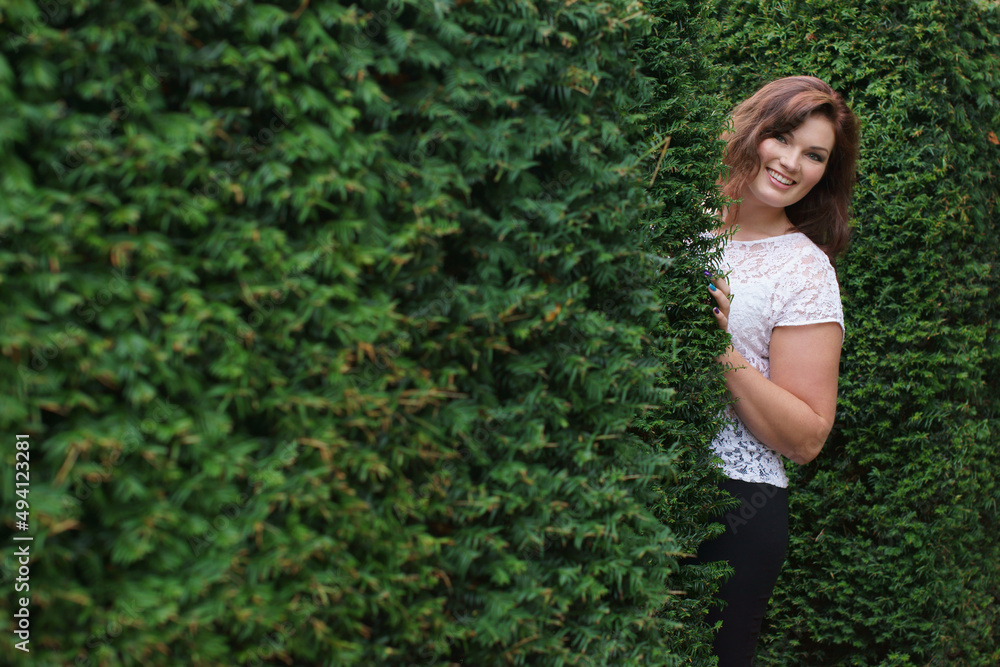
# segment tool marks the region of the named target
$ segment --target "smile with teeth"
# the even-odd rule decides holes
[[[768,168],[767,170],[770,176],[776,181],[784,185],[794,185],[795,181],[787,178],[780,174]]]

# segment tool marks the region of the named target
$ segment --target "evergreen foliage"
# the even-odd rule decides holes
[[[667,316],[654,333],[655,353],[665,367],[659,382],[672,391],[672,400],[636,420],[635,429],[651,441],[669,447],[676,460],[677,477],[659,487],[660,496],[654,508],[661,520],[670,526],[684,553],[694,555],[702,541],[714,535],[718,525],[706,522],[733,504],[729,496],[716,490],[721,474],[711,461],[708,445],[721,426],[720,418],[726,402],[722,368],[714,359],[728,341],[711,315],[704,269],[717,265],[721,248],[719,240],[702,235],[717,226],[717,220],[708,212],[722,207],[716,184],[720,176],[723,144],[719,139],[729,112],[718,96],[706,95],[703,87],[712,74],[704,37],[707,31],[703,7],[681,0],[662,0],[646,4],[656,21],[640,52],[643,65],[657,84],[649,104],[643,108],[647,132],[657,144],[659,157],[647,182],[652,196],[663,205],[650,218],[656,233],[653,241],[657,254],[671,260],[656,285]],[[685,561],[669,584],[684,594],[670,596],[660,613],[675,624],[669,633],[670,648],[688,664],[710,664],[711,630],[701,619],[722,577],[731,571],[722,564],[696,565]]]
[[[645,346],[662,320],[663,305],[652,288],[666,265],[653,251],[650,209],[639,117],[626,115],[647,102],[651,84],[636,68],[634,46],[652,24],[637,3],[302,3],[199,2],[119,6],[83,1],[49,7],[25,2],[9,9],[0,28],[0,92],[16,119],[3,125],[2,298],[10,310],[1,332],[4,430],[32,434],[32,658],[42,664],[200,665],[282,663],[305,665],[667,664],[670,660],[661,610],[681,546],[650,508],[674,467],[656,441],[626,431],[638,413],[668,403],[662,364]],[[1,483],[5,509],[13,490],[9,473]]]
[[[1000,16],[996,4],[962,0],[909,2],[805,0],[786,3],[716,1],[718,63],[726,65],[723,91],[734,103],[769,79],[792,74],[811,74],[827,80],[847,97],[863,122],[853,246],[838,265],[847,329],[842,361],[838,421],[829,444],[815,462],[791,474],[792,539],[758,660],[767,665],[1000,665],[1000,540],[998,427],[1000,363],[997,206],[1000,111]]]
[[[716,491],[707,448],[726,397],[714,357],[726,342],[711,318],[702,271],[719,254],[718,242],[699,235],[713,225],[725,113],[763,82],[786,74],[815,73],[845,93],[864,123],[854,246],[838,265],[847,322],[837,427],[821,457],[802,469],[791,465],[792,541],[758,659],[768,665],[992,665],[1000,663],[996,598],[1000,591],[997,434],[1000,366],[997,290],[998,8],[992,3],[883,0],[518,2],[207,0],[182,3],[20,2],[4,5],[0,28],[0,208],[0,423],[6,432],[31,434],[31,665],[711,665],[709,629],[700,619],[725,567],[684,564],[713,529],[704,522],[729,502]],[[12,533],[15,459],[11,442],[0,484],[5,539]],[[18,564],[6,551],[0,583],[12,590]],[[0,654],[9,663],[26,658],[7,641]]]

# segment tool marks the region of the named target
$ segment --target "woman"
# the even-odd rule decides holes
[[[712,450],[722,461],[723,487],[742,502],[740,507],[720,517],[726,533],[700,547],[698,557],[701,562],[727,560],[735,574],[721,586],[719,596],[727,605],[709,612],[709,623],[723,622],[713,645],[721,667],[751,665],[763,615],[785,556],[788,525],[787,481],[782,456],[802,465],[817,457],[832,427],[835,415],[839,362],[844,330],[838,283],[831,260],[848,245],[848,222],[857,155],[858,121],[840,96],[818,78],[801,76],[781,79],[767,84],[733,111],[733,128],[726,136],[725,162],[730,170],[724,193],[739,203],[724,211],[718,235],[730,233],[719,274],[707,273],[717,324],[731,334],[732,344],[718,360],[726,367],[726,385],[735,402],[730,410],[731,421],[712,442]]]

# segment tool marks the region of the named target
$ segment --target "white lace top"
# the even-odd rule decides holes
[[[844,323],[838,283],[835,272],[827,256],[804,234],[797,232],[753,241],[729,241],[724,251],[722,271],[727,273],[733,298],[728,319],[734,348],[765,377],[769,377],[769,348],[772,329],[777,326],[802,325],[834,321],[840,324],[843,332]],[[786,489],[788,482],[781,455],[757,440],[737,417],[733,406],[728,406],[726,416],[729,421],[712,442],[712,450],[723,461],[722,470],[728,478],[751,482],[763,482]]]

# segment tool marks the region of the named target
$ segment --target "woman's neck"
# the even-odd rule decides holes
[[[732,239],[742,241],[752,241],[782,235],[796,231],[795,227],[788,218],[784,208],[778,208],[762,206],[746,197],[737,210],[726,209],[723,213],[723,230],[736,229]]]

